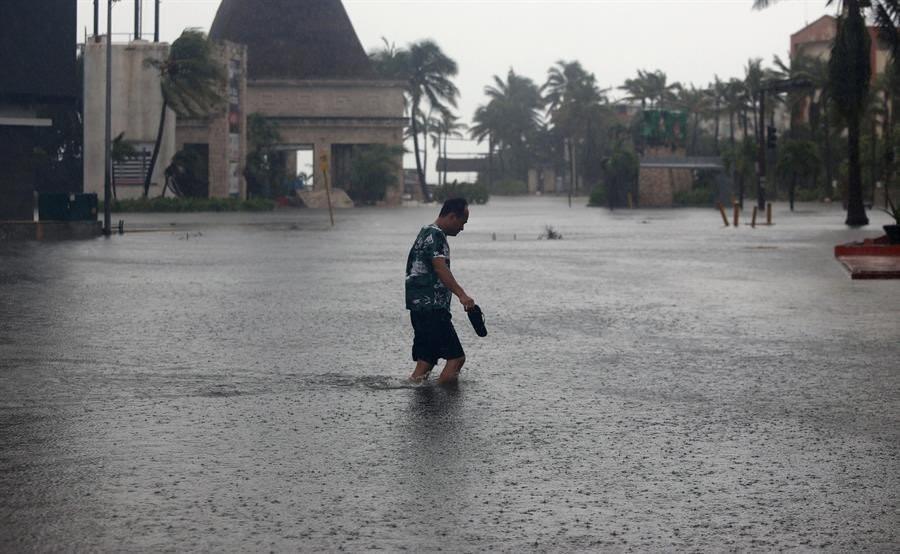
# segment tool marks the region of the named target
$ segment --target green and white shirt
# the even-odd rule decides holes
[[[445,234],[436,224],[428,224],[421,229],[409,253],[406,268],[405,290],[406,296],[406,309],[411,310],[423,310],[450,309],[451,293],[440,280],[433,267],[432,260],[438,257],[446,258],[448,268],[450,264],[449,253],[449,245]]]

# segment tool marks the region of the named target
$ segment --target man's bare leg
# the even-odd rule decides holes
[[[460,357],[447,360],[442,372],[437,381],[440,384],[448,384],[456,381],[465,361],[465,356]]]
[[[409,378],[410,381],[415,382],[420,382],[424,381],[427,377],[430,371],[431,371],[435,365],[423,360],[418,360],[414,371]]]

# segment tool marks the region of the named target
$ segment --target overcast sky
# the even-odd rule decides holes
[[[834,7],[825,9],[825,0],[783,0],[762,11],[753,11],[751,0],[344,0],[344,5],[366,51],[379,47],[383,36],[400,46],[424,38],[434,38],[446,53],[458,62],[460,71],[456,81],[461,93],[458,110],[464,121],[469,121],[476,107],[484,102],[483,90],[494,74],[504,76],[510,67],[540,84],[545,80],[548,68],[558,60],[579,60],[586,69],[594,73],[601,88],[612,87],[611,97],[623,96],[616,88],[640,69],[665,71],[670,80],[704,86],[717,74],[720,78],[741,77],[748,58],[761,57],[768,66],[774,54],[787,58],[790,35],[825,14],[834,14]],[[162,0],[161,39],[171,43],[186,26],[209,30],[220,0]],[[133,26],[133,0],[124,0],[114,7],[114,32],[130,33]],[[92,0],[78,0],[79,36],[92,31]],[[145,0],[144,32],[152,34],[152,0]],[[453,150],[459,153],[485,151],[486,146],[460,142]],[[105,30],[105,0],[101,0],[101,27]]]

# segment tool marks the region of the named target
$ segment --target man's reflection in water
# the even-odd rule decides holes
[[[462,387],[457,383],[445,385],[433,385],[429,383],[412,389],[409,403],[402,426],[407,437],[402,464],[406,470],[410,508],[420,505],[432,507],[435,498],[443,499],[443,504],[455,507],[466,503],[464,491],[467,480],[467,466],[463,465],[466,435],[465,411],[462,409],[465,397]]]

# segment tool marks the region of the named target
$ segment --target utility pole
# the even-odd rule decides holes
[[[94,41],[95,43],[100,41],[99,30],[99,0],[93,0],[93,29]]]
[[[104,204],[104,221],[103,234],[110,237],[111,231],[111,138],[111,79],[112,45],[111,41],[112,27],[112,6],[113,0],[107,0],[106,71],[105,125],[105,147]]]
[[[154,42],[158,43],[160,39],[159,40],[160,30],[160,0],[154,0],[155,4],[154,25]]]
[[[141,40],[141,13],[142,7],[141,0],[134,0],[134,40]]]
[[[766,156],[765,134],[762,129],[765,129],[765,89],[761,88],[759,92],[759,106],[760,112],[759,116],[758,137],[757,173],[758,177],[757,186],[757,205],[759,210],[765,209],[765,198],[766,176],[767,165]]]

